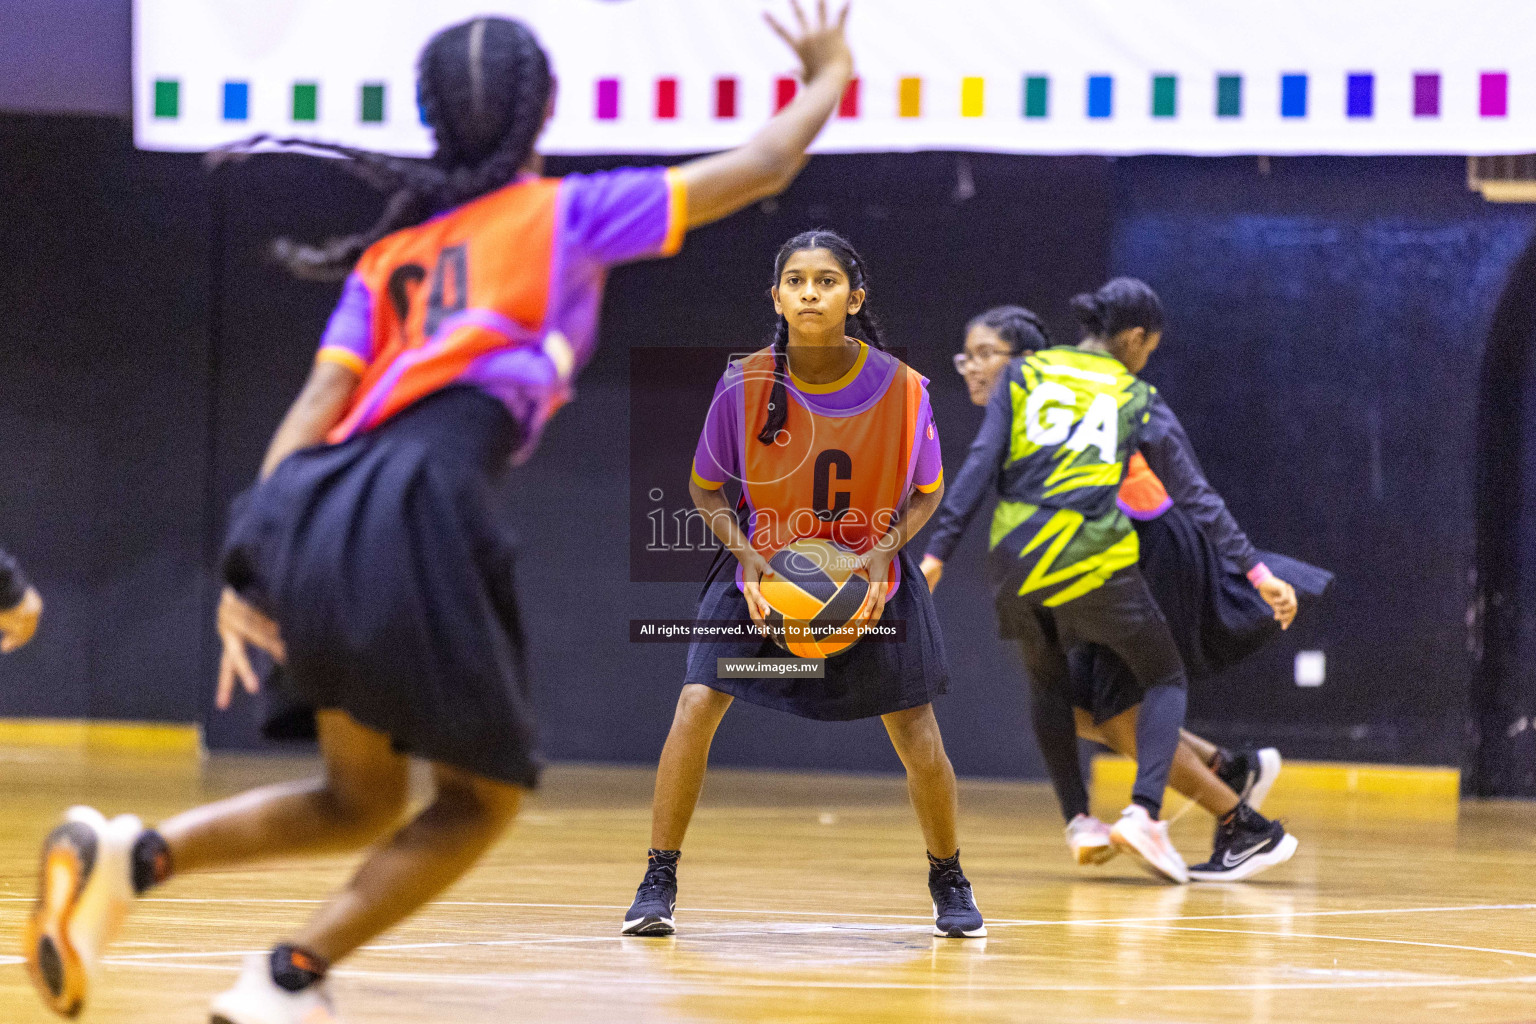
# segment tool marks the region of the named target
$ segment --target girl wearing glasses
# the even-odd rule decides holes
[[[1259,587],[1223,564],[1224,558],[1241,566],[1258,559],[1199,470],[1182,429],[1168,412],[1171,428],[1164,432],[1175,443],[1179,501],[1172,500],[1139,451],[1132,455],[1117,504],[1138,529],[1142,571],[1167,620],[1191,679],[1202,679],[1241,659],[1288,625],[1296,607],[1289,586],[1276,578]],[[1279,754],[1275,750],[1229,752],[1184,731],[1171,767],[1170,784],[1222,820],[1213,861],[1191,871],[1191,877],[1236,880],[1279,861],[1271,855],[1244,858],[1225,870],[1219,861],[1241,819],[1254,832],[1256,813],[1280,769]],[[1141,689],[1125,664],[1105,647],[1081,644],[1070,653],[1071,699],[1077,733],[1133,757]],[[968,325],[965,347],[954,359],[975,404],[986,405],[1011,360],[1051,346],[1048,332],[1032,311],[1007,305],[980,314]],[[986,438],[978,437],[966,466],[938,514],[922,567],[932,587],[995,473],[986,465],[972,465]],[[1059,795],[1069,814],[1068,843],[1079,863],[1101,863],[1115,854],[1109,827],[1076,808],[1087,806],[1080,782]],[[1328,574],[1292,560],[1264,555],[1319,593]]]

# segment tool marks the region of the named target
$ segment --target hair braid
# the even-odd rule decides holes
[[[342,168],[388,196],[381,217],[368,230],[313,245],[280,238],[272,244],[275,258],[298,277],[333,281],[346,275],[366,248],[386,235],[485,194],[510,182],[528,161],[543,125],[552,87],[549,61],[534,35],[522,22],[487,16],[440,31],[427,44],[418,60],[417,97],[424,122],[432,129],[437,147],[431,160],[410,160],[329,143],[260,135],[209,154],[214,166],[266,144],[289,150],[343,157]]]
[[[1051,347],[1054,343],[1044,322],[1032,311],[1018,305],[996,307],[974,317],[967,325],[967,333],[979,326],[988,327],[1009,345],[1011,354],[1017,355],[1023,349],[1034,350]]]
[[[787,420],[788,408],[787,379],[787,358],[788,324],[784,317],[779,316],[772,344],[774,355],[774,384],[770,393],[766,423],[757,439],[765,445],[773,443]]]

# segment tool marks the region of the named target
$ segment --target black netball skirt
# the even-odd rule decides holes
[[[796,658],[766,638],[695,640],[689,649],[685,682],[704,685],[755,704],[816,721],[847,721],[868,718],[924,705],[948,691],[948,674],[936,610],[924,578],[915,560],[904,549],[901,553],[901,585],[885,607],[881,623],[904,623],[904,636],[899,642],[870,637],[861,640],[845,652],[824,660],[825,679],[765,679],[717,678],[717,658]],[[747,603],[735,581],[736,559],[722,551],[715,561],[703,591],[696,619],[700,622],[742,622],[751,619]]]
[[[518,426],[500,402],[471,387],[452,387],[426,398],[378,428],[342,443],[297,451],[238,502],[221,558],[224,577],[241,595],[279,622],[288,661],[277,677],[281,696],[303,710],[340,709],[360,723],[390,736],[397,750],[499,781],[532,788],[540,772],[514,581],[514,543],[494,494],[519,439]],[[292,706],[282,717],[292,725]]]
[[[1282,633],[1271,609],[1245,575],[1228,567],[1195,522],[1175,506],[1154,520],[1136,521],[1140,544],[1140,569],[1166,618],[1191,683],[1213,676],[1249,656]],[[1108,650],[1096,646],[1074,649],[1071,659],[1076,702],[1101,723],[1140,703],[1141,691],[1127,667]],[[1302,597],[1323,595],[1334,577],[1328,571],[1286,556],[1260,551],[1258,556],[1278,577],[1293,585]]]

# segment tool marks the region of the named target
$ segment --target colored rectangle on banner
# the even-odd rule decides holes
[[[318,83],[308,82],[298,82],[293,85],[292,96],[292,120],[296,122],[314,122],[318,120]]]
[[[734,119],[738,112],[738,79],[726,76],[715,79],[715,118],[720,119]]]
[[[154,106],[154,117],[160,119],[176,119],[179,115],[179,81],[162,79],[155,81],[153,98]]]
[[[1152,116],[1158,118],[1171,118],[1177,116],[1177,78],[1173,75],[1155,75],[1152,80]]]
[[[1242,116],[1242,76],[1231,74],[1224,74],[1217,76],[1216,116],[1220,118],[1236,118]]]
[[[1049,110],[1049,77],[1041,75],[1028,75],[1024,81],[1024,117],[1029,118],[1047,118]]]
[[[1504,72],[1483,72],[1480,77],[1480,116],[1504,118],[1508,116],[1508,74]]]
[[[1087,117],[1098,119],[1111,118],[1113,110],[1113,78],[1108,75],[1091,75],[1087,81]]]
[[[1347,78],[1346,101],[1346,117],[1361,119],[1374,117],[1374,75],[1370,73],[1348,73]]]
[[[222,117],[226,121],[245,121],[249,119],[249,83],[242,81],[226,81],[223,87]]]
[[[596,119],[601,120],[618,120],[620,109],[620,84],[617,78],[605,78],[597,80],[596,87]]]
[[[774,109],[776,113],[791,103],[797,95],[799,82],[795,78],[787,76],[776,78],[775,85],[775,94]]]
[[[361,86],[360,101],[360,121],[369,124],[383,124],[386,119],[386,105],[387,87],[385,83],[366,83]]]
[[[1440,116],[1440,107],[1441,77],[1438,73],[1417,73],[1413,75],[1414,86],[1413,113],[1415,117],[1435,118]]]
[[[920,77],[909,76],[898,79],[898,116],[902,118],[917,118],[922,116],[922,93],[923,81]]]
[[[1307,114],[1308,75],[1301,73],[1286,73],[1281,76],[1281,117],[1286,118],[1305,118]]]
[[[985,99],[985,78],[977,76],[962,77],[961,100],[961,116],[969,118],[981,117],[984,113]]]
[[[678,79],[674,77],[662,77],[656,81],[656,118],[660,120],[672,120],[678,117]]]
[[[860,79],[856,77],[850,80],[842,96],[837,116],[844,119],[853,119],[859,117]]]

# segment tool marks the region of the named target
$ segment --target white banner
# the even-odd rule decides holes
[[[860,77],[817,149],[828,152],[946,149],[1032,153],[1494,154],[1536,152],[1536,1],[1517,0],[856,0],[849,29]],[[761,19],[765,9],[788,15],[784,0],[135,0],[135,131],[144,149],[202,150],[258,132],[312,137],[405,154],[426,154],[431,146],[414,103],[414,60],[423,43],[440,27],[480,14],[501,13],[527,20],[549,50],[559,81],[558,110],[541,148],[550,153],[679,153],[722,149],[746,139],[790,92],[795,61]]]

